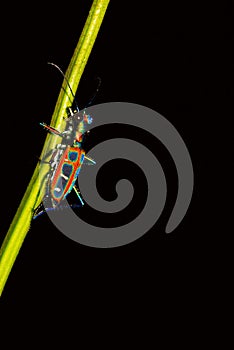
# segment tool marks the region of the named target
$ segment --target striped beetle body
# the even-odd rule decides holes
[[[91,164],[95,164],[95,161],[85,155],[85,152],[83,148],[83,136],[86,129],[86,125],[92,123],[92,119],[89,114],[77,112],[70,115],[66,120],[66,126],[65,131],[61,132],[53,127],[49,126],[44,123],[40,123],[47,131],[62,138],[62,142],[57,145],[56,149],[51,151],[45,158],[51,157],[49,161],[42,161],[50,164],[50,170],[46,176],[46,193],[42,203],[38,206],[34,212],[34,219],[45,212],[61,207],[61,203],[72,190],[75,191],[80,202],[80,205],[85,205],[76,186],[76,182],[83,163],[86,158]]]

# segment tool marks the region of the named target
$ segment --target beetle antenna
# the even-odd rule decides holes
[[[79,112],[79,108],[74,94],[67,78],[59,66],[53,63],[49,62],[48,63],[48,64],[54,66],[62,75],[65,80],[72,95],[73,96],[77,111],[78,112]]]
[[[98,85],[94,93],[94,94],[88,103],[85,107],[84,109],[88,108],[92,103],[94,99],[95,99],[100,88],[101,82],[101,78],[99,77],[97,77],[98,83]]]

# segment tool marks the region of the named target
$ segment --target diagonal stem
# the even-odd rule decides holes
[[[40,184],[39,173],[39,163],[35,170],[21,202],[5,238],[0,251],[0,296],[2,292],[10,272],[24,240],[30,228],[30,224],[33,216],[33,211],[40,202],[43,195]],[[84,27],[68,68],[66,72],[66,77],[74,93],[76,92],[78,85],[92,49],[110,0],[94,0]],[[62,129],[63,122],[63,118],[66,114],[66,108],[74,99],[64,79],[58,98],[52,118],[51,123],[55,128]],[[43,148],[42,154],[54,148],[56,143],[56,139],[48,135]],[[44,165],[42,173],[48,171],[48,166]],[[41,172],[41,164],[40,166],[40,174]]]

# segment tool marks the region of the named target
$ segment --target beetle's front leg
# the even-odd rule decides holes
[[[63,137],[63,133],[62,133],[58,130],[46,124],[46,123],[43,122],[39,124],[41,125],[41,126],[49,132],[55,135]]]

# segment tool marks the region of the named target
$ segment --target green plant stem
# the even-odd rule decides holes
[[[0,295],[1,295],[10,272],[17,256],[28,231],[29,231],[34,209],[38,206],[43,196],[43,192],[39,177],[39,163],[35,170],[21,202],[5,238],[0,251]],[[93,46],[105,14],[108,4],[110,0],[94,0],[83,30],[66,73],[66,77],[74,93],[76,92],[79,83]],[[64,119],[63,119],[66,114],[66,108],[70,105],[74,98],[68,88],[66,80],[64,80],[62,85],[51,121],[51,125],[62,130]],[[56,137],[51,137],[48,134],[43,149],[42,154],[54,148],[57,142]],[[43,166],[42,173],[48,171],[48,166]],[[41,173],[41,164],[40,166],[40,175]]]

